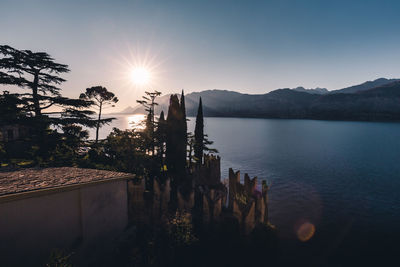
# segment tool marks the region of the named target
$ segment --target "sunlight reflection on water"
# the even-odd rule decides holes
[[[141,130],[145,128],[145,123],[146,115],[142,114],[134,114],[136,115],[132,115],[128,117],[127,116],[128,126],[127,124],[127,129],[134,129]]]
[[[116,118],[108,125],[106,125],[102,126],[99,132],[99,138],[101,139],[105,139],[110,133],[113,129],[114,127],[119,129],[122,130],[131,129],[135,129],[139,130],[144,129],[146,116],[145,114],[132,114],[126,115],[114,114],[116,115],[111,114],[110,115],[106,115],[102,118]],[[95,130],[93,127],[92,129],[88,129],[90,138],[94,139],[95,135]]]

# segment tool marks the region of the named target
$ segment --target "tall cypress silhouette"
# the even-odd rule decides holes
[[[198,164],[202,163],[203,156],[204,142],[204,122],[202,105],[202,101],[201,97],[200,97],[198,110],[196,120],[196,122],[194,134],[195,138],[194,151],[194,155]]]
[[[182,145],[184,137],[186,136],[183,125],[183,116],[180,104],[177,95],[171,95],[170,99],[170,103],[168,111],[167,121],[166,142],[166,160],[168,172],[172,174],[184,174],[185,170],[186,158],[186,147]]]
[[[161,168],[164,169],[164,157],[165,153],[166,137],[166,123],[163,110],[161,111],[159,119],[157,125],[156,137],[157,141],[158,153],[157,153],[160,159]]]
[[[182,185],[185,177],[186,155],[186,147],[184,141],[184,137],[186,136],[186,132],[184,132],[183,114],[179,100],[177,95],[171,95],[170,99],[170,103],[168,111],[167,121],[166,138],[166,159],[168,174],[171,179],[171,202],[174,203],[177,201],[177,195],[178,187]]]
[[[186,115],[185,100],[183,88],[182,90],[180,104],[182,115],[183,116],[182,123],[182,135],[184,135],[183,139],[182,140],[182,149],[186,150],[185,151],[186,153],[187,148],[187,142],[188,144],[187,135],[187,122]],[[185,163],[186,161],[186,154],[185,155]]]

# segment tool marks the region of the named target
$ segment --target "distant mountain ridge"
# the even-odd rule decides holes
[[[345,88],[331,91],[330,93],[354,93],[371,89],[377,87],[381,86],[398,81],[400,81],[400,79],[392,79],[380,78],[373,81],[368,81],[361,84]]]
[[[330,92],[325,88],[320,88],[318,87],[314,89],[307,89],[303,87],[298,87],[293,89],[291,90],[293,90],[301,92],[304,92],[314,94],[326,94]]]
[[[202,97],[204,116],[238,117],[281,118],[304,119],[356,120],[400,120],[400,79],[386,79],[382,78],[339,90],[329,91],[323,88],[307,89],[300,87],[292,89],[278,89],[265,94],[258,94],[254,95],[225,90],[208,90],[192,93],[185,95],[187,115],[192,116],[196,115],[199,98]],[[166,113],[168,109],[170,94],[158,98],[159,105],[156,109],[156,114],[159,114],[162,110]],[[144,108],[138,105],[134,108],[130,107],[124,110],[131,114],[138,113],[145,113]]]

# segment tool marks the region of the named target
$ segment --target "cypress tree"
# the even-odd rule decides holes
[[[183,127],[183,116],[180,104],[177,95],[171,95],[170,99],[170,103],[168,111],[167,121],[166,140],[166,160],[167,166],[169,173],[174,174],[184,174],[185,168],[186,150],[181,148],[183,148],[182,143],[185,135]]]
[[[141,97],[144,99],[135,101],[142,105],[148,113],[147,119],[146,122],[146,131],[148,134],[149,139],[150,143],[150,146],[153,156],[155,152],[155,142],[154,138],[155,122],[154,118],[155,110],[155,106],[159,104],[155,102],[156,98],[161,95],[161,92],[155,90],[154,92],[145,92],[146,96]]]
[[[179,100],[177,95],[171,95],[170,99],[170,103],[168,111],[166,133],[166,161],[167,165],[168,173],[171,179],[171,199],[172,203],[176,202],[177,195],[177,191],[179,186],[183,185],[185,175],[186,157],[186,149],[185,143],[183,143],[186,132],[184,132],[183,121],[183,115],[181,107]]]
[[[194,136],[195,136],[194,153],[195,158],[198,164],[202,163],[203,156],[204,142],[204,122],[202,104],[202,100],[200,96],[198,111],[197,113],[196,122]]]
[[[182,88],[182,90],[180,104],[182,115],[183,116],[182,121],[182,133],[183,137],[182,142],[182,147],[181,149],[187,150],[187,145],[188,141],[187,134],[187,123],[186,114],[185,101],[184,92]],[[185,163],[186,161],[186,153],[185,155]]]
[[[160,159],[161,168],[164,169],[164,161],[166,138],[166,123],[164,113],[165,112],[161,111],[157,126],[156,136],[158,149],[158,153],[157,153]]]

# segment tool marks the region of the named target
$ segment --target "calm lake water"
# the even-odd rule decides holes
[[[205,118],[205,131],[214,142],[222,159],[222,177],[227,178],[229,168],[266,180],[270,186],[269,201],[270,220],[279,230],[281,248],[281,262],[309,266],[333,266],[374,264],[387,265],[400,250],[400,123],[345,122],[302,120],[248,119],[238,118]],[[129,127],[129,122],[139,118],[130,116],[117,116],[119,120],[101,130],[101,137],[106,136],[112,126],[123,129]],[[300,229],[306,225],[309,240],[304,242],[300,240]],[[191,132],[194,128],[194,118],[190,118],[188,127]]]

